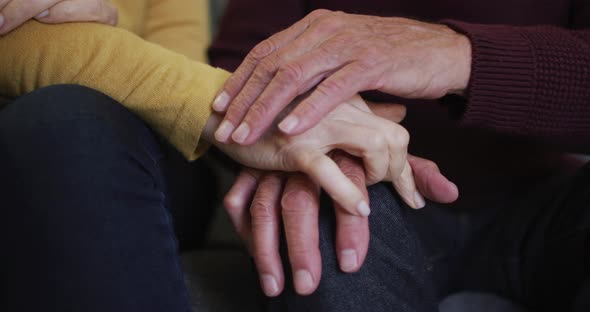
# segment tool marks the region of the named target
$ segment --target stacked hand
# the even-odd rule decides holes
[[[96,22],[111,25],[116,25],[118,18],[118,12],[116,7],[112,4],[110,0],[0,0],[0,35],[5,35],[27,21],[33,18],[41,22],[48,23],[83,22]]]
[[[319,228],[318,223],[320,186],[303,173],[264,172],[259,170],[244,169],[225,198],[224,204],[237,232],[246,244],[255,261],[264,293],[269,296],[276,296],[283,290],[285,280],[283,268],[279,254],[280,233],[283,226],[288,248],[289,259],[292,267],[295,290],[302,295],[310,294],[318,287],[321,274],[321,258],[319,248]],[[334,208],[336,220],[336,250],[341,269],[345,272],[353,272],[359,269],[363,262],[367,253],[369,240],[369,229],[367,217],[351,214],[336,202]],[[429,199],[441,203],[450,203],[457,199],[458,195],[457,187],[443,176],[436,165],[428,160],[408,155],[408,161],[413,171],[415,181],[419,192]],[[362,161],[341,151],[337,151],[330,156],[345,176],[363,191],[364,198],[368,200],[365,186],[367,181]],[[398,123],[403,117],[403,106],[373,106],[372,109],[378,114]]]
[[[373,114],[360,97],[356,96],[339,106],[325,117],[318,125],[299,135],[287,136],[275,130],[270,131],[254,144],[247,146],[243,146],[233,143],[223,144],[216,142],[220,150],[245,166],[259,169],[283,171],[298,171],[306,174],[321,186],[335,201],[352,214],[366,216],[370,213],[368,204],[360,190],[339,170],[337,165],[326,155],[330,152],[339,149],[362,158],[367,175],[367,183],[372,184],[381,181],[391,181],[396,190],[408,205],[417,209],[424,205],[424,200],[416,189],[411,167],[407,159],[407,147],[409,136],[406,130],[398,124]],[[205,127],[204,136],[207,141],[215,141],[212,137],[213,129],[220,123],[220,116],[213,115]]]
[[[277,135],[279,129],[291,139],[306,134],[311,141],[334,137],[314,130],[335,112],[345,100],[362,91],[375,90],[405,98],[438,98],[450,93],[463,93],[468,84],[471,68],[471,47],[468,38],[455,32],[446,26],[399,18],[386,18],[317,10],[287,29],[262,42],[253,49],[225,85],[213,104],[213,109],[225,115],[214,135],[218,142],[246,145],[254,144],[269,131]],[[332,154],[332,163],[324,157],[318,168],[288,175],[274,172],[265,173],[250,169],[243,171],[226,197],[225,205],[238,232],[247,243],[256,263],[264,293],[270,296],[278,295],[284,286],[284,275],[278,252],[281,219],[285,232],[296,292],[309,295],[317,287],[321,273],[321,261],[318,246],[318,195],[321,187],[334,198],[337,227],[336,249],[341,269],[346,272],[358,270],[367,252],[369,232],[366,214],[356,214],[341,197],[339,190],[353,190],[353,185],[363,190],[361,194],[355,191],[353,196],[357,201],[362,195],[367,202],[365,186],[384,179],[392,181],[396,190],[409,206],[416,208],[424,206],[421,194],[435,202],[450,203],[458,197],[457,187],[445,178],[434,163],[407,154],[408,133],[395,122],[393,126],[381,120],[357,124],[356,131],[346,132],[347,127],[342,127],[338,147],[348,153],[337,152]],[[374,151],[387,149],[389,153],[367,153],[352,145],[377,140],[377,134],[384,134],[388,148],[368,149]],[[305,92],[310,94],[287,114],[279,115],[289,103]],[[356,121],[358,112],[349,110],[341,113],[356,115],[341,118],[348,122]],[[385,115],[396,108],[380,109],[380,115]],[[319,170],[323,163],[329,164],[330,170]],[[383,169],[389,157],[389,168],[385,174]],[[350,155],[363,157],[362,164]],[[336,184],[346,180],[346,189]],[[403,118],[388,118],[398,123]]]
[[[466,89],[470,75],[471,59],[471,46],[467,37],[457,33],[444,25],[433,24],[400,18],[389,18],[349,14],[318,9],[292,26],[260,43],[248,55],[226,84],[212,107],[219,112],[226,112],[224,120],[216,134],[217,139],[224,142],[230,138],[241,144],[250,144],[256,141],[273,122],[281,111],[296,97],[313,89],[311,95],[299,105],[279,124],[279,128],[286,134],[298,134],[312,127],[337,105],[361,91],[375,90],[405,98],[438,98],[450,93],[461,93]]]

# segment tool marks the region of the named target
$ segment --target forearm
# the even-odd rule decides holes
[[[211,112],[210,106],[215,95],[229,74],[204,64],[192,61],[184,56],[147,42],[127,31],[97,24],[70,24],[51,26],[32,21],[12,33],[0,39],[0,50],[5,52],[0,55],[0,95],[18,96],[44,86],[58,84],[80,84],[100,91],[120,102],[144,120],[159,134],[169,141],[189,159],[195,159],[202,150],[197,148],[203,126]]]
[[[586,145],[590,140],[590,65],[590,30],[572,30],[550,26],[517,27],[494,25],[476,25],[453,21],[446,21],[456,30],[469,36],[473,47],[472,69],[467,94],[467,100],[461,119],[463,125],[473,127],[487,128],[508,134],[528,137],[554,143],[566,144],[572,147]]]

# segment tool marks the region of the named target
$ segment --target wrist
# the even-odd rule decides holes
[[[472,54],[472,50],[471,43],[468,37],[460,33],[456,33],[456,38],[454,47],[455,67],[455,83],[451,87],[447,93],[450,94],[464,95],[469,83],[470,78],[471,74]]]

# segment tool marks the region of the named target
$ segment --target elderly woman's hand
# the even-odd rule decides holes
[[[409,140],[409,134],[402,126],[373,114],[362,99],[356,96],[338,107],[312,129],[295,136],[287,136],[277,131],[270,131],[255,144],[250,146],[241,146],[235,143],[223,144],[213,139],[212,133],[222,118],[216,115],[212,116],[206,126],[203,135],[206,140],[214,143],[226,154],[243,165],[259,169],[283,171],[299,171],[308,175],[317,183],[337,202],[347,211],[355,215],[367,216],[369,212],[368,204],[360,190],[341,172],[336,164],[326,154],[338,148],[363,159],[368,185],[383,181],[391,181],[398,193],[409,206],[416,208],[424,206],[424,201],[417,191],[410,166],[407,159],[407,148]]]
[[[118,10],[110,0],[0,0],[0,35],[4,35],[13,30],[27,21],[33,18],[41,22],[48,23],[83,22],[96,22],[116,26],[118,19]]]
[[[450,93],[461,93],[467,86],[471,68],[471,47],[469,39],[446,26],[407,19],[349,14],[324,10],[317,10],[287,29],[263,41],[252,50],[225,85],[213,106],[217,112],[227,111],[225,117],[227,127],[219,129],[218,137],[222,140],[230,138],[241,144],[252,144],[270,126],[280,111],[298,95],[314,89],[309,97],[298,106],[278,126],[283,132],[291,135],[300,133],[313,126],[339,103],[357,93],[367,90],[376,90],[406,98],[438,98]]]

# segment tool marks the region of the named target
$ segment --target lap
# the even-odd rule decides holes
[[[308,297],[298,297],[291,288],[278,299],[270,301],[275,310],[312,311],[360,311],[367,310],[428,311],[443,296],[456,291],[472,290],[493,293],[515,300],[536,311],[564,310],[575,302],[579,306],[587,304],[583,298],[589,286],[582,286],[588,279],[589,268],[590,180],[590,164],[573,177],[556,178],[525,190],[496,207],[489,207],[483,214],[457,213],[453,208],[430,203],[423,210],[415,211],[403,205],[388,185],[382,184],[370,188],[372,214],[370,218],[371,241],[366,261],[361,270],[353,275],[339,271],[334,249],[334,218],[328,202],[324,201],[320,218],[320,244],[323,262],[322,282],[316,293]],[[414,298],[425,299],[418,303]]]
[[[193,212],[192,233],[202,232],[208,214],[210,190],[201,191],[195,181],[211,186],[211,181],[203,181],[205,175],[192,176],[203,172],[187,163],[157,138],[145,124],[120,104],[99,92],[78,86],[56,86],[41,89],[17,99],[0,111],[0,164],[3,174],[0,182],[3,216],[1,223],[2,241],[6,251],[2,259],[2,282],[10,292],[3,293],[3,306],[23,310],[35,308],[67,310],[151,310],[188,311],[188,298],[181,270],[172,215],[177,215],[177,209],[190,209],[188,216]],[[173,187],[184,183],[186,193]],[[181,199],[189,194],[192,200]],[[39,300],[26,300],[33,296]]]
[[[99,196],[96,183],[104,183],[102,190],[111,192],[105,186],[114,186],[119,182],[120,186],[141,184],[147,190],[152,189],[165,194],[166,206],[171,212],[182,250],[196,248],[201,245],[217,199],[215,176],[207,163],[200,160],[190,164],[172,147],[155,135],[145,123],[119,103],[100,92],[77,85],[58,85],[40,89],[19,98],[0,110],[0,164],[5,172],[15,178],[20,176],[27,188],[39,190],[47,189],[47,183],[59,180],[62,184],[70,181],[68,188],[80,189],[85,188]],[[4,180],[3,188],[16,187],[15,181]],[[118,176],[133,176],[133,183]]]

